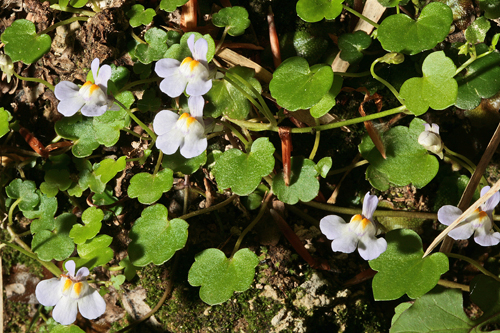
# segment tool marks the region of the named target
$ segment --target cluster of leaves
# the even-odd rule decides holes
[[[79,114],[56,121],[55,128],[58,137],[72,142],[71,154],[53,155],[38,166],[43,175],[43,183],[17,178],[10,180],[5,188],[10,223],[16,209],[30,221],[31,249],[41,261],[73,259],[78,267],[105,267],[113,260],[112,237],[102,232],[103,222],[121,213],[124,204],[114,196],[113,182],[132,162],[124,155],[100,159],[95,156],[97,148],[116,146],[124,131],[130,133],[132,119],[148,131],[138,118],[150,120],[161,107],[160,94],[154,84],[153,63],[165,58],[181,61],[192,56],[187,40],[192,35],[207,42],[206,62],[211,62],[218,48],[212,37],[195,32],[180,33],[153,26],[129,43],[129,55],[135,63],[132,69],[113,65],[108,91],[120,104],[121,109],[92,118]],[[485,14],[465,31],[466,43],[439,48],[448,35],[453,21],[453,10],[441,2],[433,2],[418,10],[420,14],[416,19],[404,14],[387,15],[371,36],[361,31],[341,35],[337,41],[341,59],[357,66],[366,66],[369,50],[386,51],[387,55],[370,61],[371,76],[387,87],[402,106],[396,110],[415,116],[408,125],[398,125],[378,134],[364,136],[358,146],[360,155],[367,160],[366,178],[375,189],[382,191],[411,184],[418,188],[426,186],[439,173],[440,161],[417,142],[425,122],[419,117],[431,110],[438,111],[453,107],[470,111],[500,92],[500,55],[495,48],[500,35],[489,36],[490,19],[500,16],[500,3],[493,1],[478,1]],[[281,111],[272,112],[262,97],[263,86],[251,68],[237,66],[219,71],[212,69],[212,88],[205,96],[204,117],[217,125],[207,127],[207,133],[222,134],[221,125],[229,128],[242,143],[224,151],[211,148],[196,157],[188,159],[177,153],[165,157],[153,147],[154,135],[140,137],[150,143],[137,162],[142,166],[151,159],[157,163],[154,172],[142,171],[130,176],[127,196],[143,205],[141,216],[135,220],[129,234],[128,256],[117,266],[124,272],[110,282],[117,288],[126,280],[133,279],[138,268],[152,264],[161,266],[186,246],[189,235],[187,218],[170,218],[161,198],[173,188],[174,176],[188,178],[201,168],[214,179],[220,192],[227,190],[247,200],[248,208],[265,210],[264,192],[271,192],[282,202],[291,205],[315,199],[320,192],[320,177],[326,178],[333,164],[330,155],[314,163],[314,156],[284,156],[282,171],[275,159],[276,148],[268,137],[252,135],[265,130],[279,131],[278,124],[286,118]],[[448,258],[440,252],[423,259],[422,240],[413,230],[391,230],[386,236],[389,248],[378,258],[370,261],[371,268],[378,272],[373,281],[373,293],[376,300],[393,300],[405,295],[416,300],[413,305],[405,304],[398,306],[391,331],[408,331],[416,318],[427,316],[446,318],[429,322],[433,329],[454,327],[463,330],[488,324],[498,319],[498,307],[488,301],[492,294],[498,298],[498,281],[479,276],[473,281],[472,296],[485,315],[475,320],[468,319],[462,311],[460,295],[452,291],[442,291],[436,286],[442,274],[448,271]],[[334,109],[345,78],[326,64],[309,62],[302,56],[290,56],[276,68],[269,83],[270,94],[278,106],[294,114],[306,111],[317,122]],[[236,292],[242,292],[250,288],[259,260],[250,249],[239,249],[239,242],[230,257],[217,248],[205,249],[196,255],[188,275],[189,284],[200,288],[200,299],[211,305],[224,303]],[[1,36],[5,52],[13,62],[34,63],[50,50],[52,40],[48,34],[36,31],[34,23],[21,19],[13,22]],[[298,16],[306,22],[335,19],[343,10],[342,0],[298,0],[296,8]],[[235,6],[222,9],[211,17],[213,25],[224,29],[223,35],[240,36],[251,25],[244,7]],[[418,69],[400,85],[399,91],[374,73],[378,64]],[[154,24],[155,10],[136,3],[126,13],[132,29]],[[0,107],[0,138],[18,129],[10,113]],[[86,209],[79,207],[80,215],[58,202],[62,192],[78,203],[85,196],[90,204]],[[57,9],[80,8],[87,4],[87,0],[58,0]],[[158,9],[171,12],[188,1],[162,0]],[[125,87],[143,84],[143,97],[139,100]],[[181,96],[174,107],[176,111],[186,112],[186,96]],[[380,1],[386,7],[407,5],[407,1]],[[336,128],[328,124],[315,126],[316,131]],[[266,119],[253,120],[256,108]],[[131,107],[136,107],[141,116],[135,117]],[[134,74],[140,78],[139,82],[130,81]],[[348,124],[367,121],[363,117]],[[496,292],[487,294],[488,288]]]

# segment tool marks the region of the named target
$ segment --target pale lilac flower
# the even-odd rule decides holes
[[[73,83],[68,81],[63,81],[57,84],[54,91],[56,98],[60,100],[57,108],[60,113],[67,117],[72,116],[79,111],[85,116],[91,117],[100,116],[109,110],[116,111],[120,109],[107,94],[107,85],[111,75],[111,67],[108,65],[104,65],[99,68],[99,59],[97,58],[92,61],[91,67],[94,83],[88,81],[80,87]]]
[[[90,287],[87,282],[85,277],[89,275],[89,269],[85,267],[80,268],[75,276],[75,262],[72,260],[68,260],[65,265],[68,274],[63,274],[59,277],[41,281],[36,287],[35,293],[38,301],[45,306],[55,306],[52,312],[52,315],[55,321],[63,325],[68,325],[72,323],[76,320],[78,309],[82,316],[88,319],[95,319],[103,314],[106,308],[106,303],[98,291]]]
[[[425,131],[420,134],[418,138],[418,142],[425,148],[429,151],[437,155],[442,159],[444,158],[443,151],[444,145],[441,138],[439,134],[439,127],[436,123],[430,124],[425,123]]]
[[[366,260],[371,260],[376,258],[387,249],[387,241],[383,238],[376,238],[377,231],[377,227],[372,218],[378,203],[378,198],[374,195],[370,195],[368,191],[364,198],[362,214],[354,215],[348,224],[341,217],[334,215],[329,215],[320,220],[320,228],[322,232],[328,239],[333,240],[331,246],[333,251],[348,253],[354,252],[357,248],[361,257]]]
[[[180,116],[175,112],[168,110],[162,110],[156,115],[153,124],[153,128],[158,137],[156,141],[156,146],[165,154],[170,155],[175,153],[180,146],[180,154],[186,158],[196,157],[201,154],[207,147],[207,140],[204,133],[205,129],[202,117],[203,115],[204,99],[200,96],[191,96],[188,100],[188,104],[190,113],[184,113]]]
[[[13,63],[11,59],[8,55],[4,54],[0,54],[0,71],[1,71],[5,74],[7,79],[7,83],[10,83],[11,78],[14,73],[14,67]]]
[[[209,71],[207,61],[208,44],[205,39],[199,38],[195,43],[195,35],[193,34],[188,38],[187,43],[193,57],[187,57],[181,62],[175,59],[166,58],[158,61],[155,66],[155,71],[159,77],[165,78],[160,82],[160,90],[172,98],[180,96],[186,89],[186,93],[191,96],[201,96],[207,93],[212,88],[212,82],[209,78]]]
[[[493,223],[492,212],[500,201],[500,192],[497,192],[492,196],[469,216],[461,222],[452,230],[448,234],[452,239],[459,240],[468,239],[473,233],[475,242],[482,246],[490,246],[497,245],[500,241],[500,232],[493,232]],[[439,209],[437,215],[440,222],[445,225],[449,225],[455,221],[463,212],[457,207],[449,205],[445,205]],[[489,186],[485,186],[481,191],[481,196],[484,196],[488,192],[490,188]]]

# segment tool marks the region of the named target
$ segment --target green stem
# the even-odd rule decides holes
[[[52,91],[55,89],[53,85],[42,79],[36,78],[26,78],[21,76],[15,72],[13,72],[14,76],[15,76],[20,80],[32,82],[36,82],[44,84],[46,86]]]
[[[248,225],[240,235],[236,242],[231,255],[230,258],[232,258],[237,251],[238,251],[242,241],[246,234],[253,229],[263,216],[265,212],[269,202],[272,197],[272,191],[270,191],[267,195],[265,199],[262,203],[258,214],[254,220]]]
[[[313,147],[309,157],[310,160],[314,160],[314,158],[317,152],[319,145],[320,140],[320,136],[321,132],[319,131],[317,131],[315,137],[315,139]],[[316,126],[320,125],[319,120],[320,119],[314,118]]]
[[[466,285],[442,279],[438,279],[438,284],[447,288],[458,289],[460,289],[465,292],[470,292],[470,287]]]
[[[15,208],[22,200],[22,198],[19,198],[10,206],[8,214],[8,224],[9,226],[13,225],[13,213]]]
[[[220,49],[222,46],[228,31],[231,27],[232,26],[226,26],[224,30],[220,40],[215,50],[214,54],[217,54]]]
[[[146,45],[148,44],[139,37],[132,31],[130,31],[131,34],[134,40],[135,40],[139,43],[142,44],[146,44]]]
[[[106,267],[108,266],[103,266],[103,268],[107,269],[109,271],[120,271],[124,269],[124,267],[118,266]]]
[[[376,113],[362,117],[354,118],[349,120],[321,125],[312,127],[297,128],[293,128],[289,131],[292,133],[311,133],[314,131],[322,131],[351,125],[363,122],[370,120],[377,119],[392,115],[403,112],[407,109],[404,105],[399,107],[392,109]],[[279,128],[270,124],[255,123],[251,121],[247,121],[228,118],[225,118],[242,127],[255,131],[261,131],[268,130],[278,132]]]
[[[84,15],[90,17],[92,17],[96,15],[96,13],[91,11],[80,9],[69,7],[62,7],[58,4],[54,4],[50,6],[50,8],[61,11],[67,12]]]
[[[21,247],[11,243],[4,243],[8,246],[31,258],[36,260],[42,265],[45,267],[52,273],[57,277],[61,275],[62,273],[58,267],[54,264],[51,262],[46,262],[39,259],[36,254],[26,250]]]
[[[145,137],[140,134],[133,131],[127,128],[122,128],[121,130],[129,134],[137,137],[141,139],[149,140],[152,138],[148,137]]]
[[[128,91],[131,88],[137,85],[149,83],[163,80],[163,78],[159,77],[155,77],[153,78],[145,79],[132,82],[126,85],[121,89],[119,90],[118,94],[124,91]]]
[[[140,120],[136,117],[130,109],[126,107],[119,101],[115,98],[114,101],[117,104],[127,112],[131,118],[147,132],[152,139],[152,143],[156,141],[157,137],[155,133],[147,126]]]
[[[369,161],[365,160],[363,160],[356,163],[352,166],[348,166],[340,169],[332,170],[328,172],[327,176],[330,176],[336,174],[343,173],[353,168],[355,168],[369,163]]]
[[[474,173],[474,169],[473,169],[466,163],[458,158],[457,158],[453,156],[446,156],[448,154],[445,154],[445,156],[452,161],[458,164],[466,169],[471,175]]]
[[[156,175],[162,163],[163,157],[163,152],[160,150],[158,158],[154,171],[153,175]]]
[[[237,136],[240,141],[244,144],[246,152],[247,151],[249,151],[250,147],[249,143],[239,131],[233,126],[228,122],[224,121],[222,121],[223,126],[227,127],[235,136]],[[236,148],[235,146],[234,148]]]
[[[379,28],[379,24],[369,19],[363,15],[359,13],[353,9],[345,5],[342,5],[344,9],[354,15],[372,25],[376,28],[378,29]]]
[[[60,26],[64,25],[69,24],[76,21],[88,21],[89,17],[73,17],[68,19],[57,23],[38,33],[37,35],[39,36],[43,34],[45,34],[55,29]]]
[[[239,196],[235,194],[230,197],[224,201],[216,205],[203,209],[198,210],[181,216],[178,218],[185,220],[189,218],[191,218],[198,215],[205,214],[218,209],[227,205],[237,198]]]
[[[404,105],[404,99],[401,98],[397,90],[388,82],[382,78],[375,74],[374,68],[376,64],[380,61],[381,58],[377,58],[372,64],[370,68],[370,71],[373,77],[380,82],[386,86],[394,95],[398,100],[400,103]]]
[[[463,260],[467,262],[475,267],[481,272],[486,275],[491,277],[496,280],[500,282],[500,278],[494,274],[485,269],[480,263],[472,259],[465,256],[453,253],[443,253],[449,257],[458,259]]]

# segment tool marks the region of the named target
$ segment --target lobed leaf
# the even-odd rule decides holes
[[[160,6],[159,6],[161,10],[168,11],[166,12],[171,12],[175,11],[178,7],[182,6],[188,2],[190,0],[161,0]]]
[[[139,202],[143,204],[151,204],[157,201],[165,192],[169,191],[173,184],[173,171],[167,168],[166,168],[153,175],[145,172],[136,174],[132,177],[127,191],[130,198],[138,198]]]
[[[229,7],[223,8],[217,13],[212,16],[212,22],[215,26],[220,27],[224,27],[227,29],[227,33],[232,36],[238,36],[243,34],[246,29],[250,26],[250,21],[248,18],[248,14],[247,10],[243,7],[238,6]]]
[[[102,234],[88,240],[84,243],[77,245],[77,252],[80,257],[70,258],[75,261],[76,266],[85,266],[91,269],[95,267],[104,265],[113,259],[114,255],[113,250],[108,246],[112,243],[113,238],[107,235]]]
[[[0,138],[2,137],[10,131],[9,123],[12,119],[12,117],[9,111],[6,110],[2,107],[0,107]]]
[[[361,60],[363,56],[362,51],[368,48],[371,44],[371,39],[369,35],[365,32],[360,30],[353,33],[349,33],[343,34],[339,37],[338,42],[338,46],[341,51],[340,55],[341,59],[350,63],[354,63]]]
[[[11,58],[12,62],[21,61],[26,64],[31,64],[35,62],[50,50],[52,39],[46,34],[37,35],[34,22],[24,19],[17,19],[10,26],[6,28],[4,32],[1,36],[1,41],[5,44],[4,51]]]
[[[303,20],[307,22],[316,22],[321,21],[324,17],[328,20],[334,19],[341,14],[343,8],[342,4],[344,0],[299,0],[296,6],[296,10],[299,17]]]
[[[129,23],[133,28],[137,27],[141,25],[147,25],[152,22],[154,16],[156,16],[155,10],[151,8],[149,8],[145,10],[143,5],[137,4],[135,4],[131,9],[126,12],[126,14],[129,19]]]
[[[69,235],[73,240],[76,244],[82,244],[88,240],[93,238],[97,235],[100,230],[102,225],[101,221],[103,220],[104,214],[102,210],[97,208],[94,206],[85,210],[82,215],[82,220],[85,225],[77,224],[73,225]]]
[[[54,259],[59,261],[67,259],[73,252],[75,245],[73,241],[69,236],[69,233],[72,227],[76,222],[76,216],[70,213],[63,213],[55,219],[51,229],[40,230],[35,233],[31,245],[32,249],[42,261],[49,261]]]
[[[167,32],[157,28],[153,27],[145,33],[144,38],[147,44],[138,44],[136,48],[135,53],[136,57],[144,64],[150,64],[151,62],[159,60],[165,57],[165,55],[168,49],[167,42]]]
[[[5,189],[6,193],[9,198],[17,200],[21,199],[18,206],[21,211],[30,211],[34,209],[38,205],[39,201],[39,197],[36,192],[36,185],[34,181],[28,180],[23,181],[23,180],[18,178],[11,181],[9,185]]]

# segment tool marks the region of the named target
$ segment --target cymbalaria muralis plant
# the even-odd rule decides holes
[[[372,268],[375,273],[370,286],[375,301],[400,300],[389,332],[409,332],[425,318],[421,331],[434,332],[453,327],[459,332],[500,326],[500,270],[484,258],[497,259],[500,234],[494,213],[500,199],[498,175],[484,170],[496,169],[491,159],[500,139],[499,134],[489,135],[490,125],[499,123],[500,57],[497,47],[500,30],[494,22],[500,17],[500,0],[478,0],[469,8],[438,2],[366,0],[369,13],[356,11],[351,0],[297,0],[294,12],[273,2],[266,13],[269,25],[244,6],[230,6],[229,1],[209,3],[163,0],[154,8],[125,1],[122,7],[103,10],[95,0],[50,0],[44,9],[55,22],[47,27],[49,20],[15,9],[1,35],[0,96],[5,103],[0,106],[0,150],[1,174],[0,211],[6,236],[1,243],[44,265],[46,275],[34,291],[39,305],[36,319],[58,332],[81,332],[81,317],[103,323],[107,307],[117,307],[116,296],[143,279],[149,267],[168,266],[168,286],[153,313],[165,302],[178,279],[173,277],[181,265],[191,288],[199,288],[199,298],[209,306],[256,298],[256,283],[265,280],[261,272],[269,268],[258,240],[275,231],[254,228],[261,220],[274,221],[301,259],[325,278],[344,283],[333,266]],[[307,248],[289,225],[298,221],[313,232]],[[471,319],[464,313],[462,290],[484,314]],[[464,275],[462,263],[449,264],[457,258],[477,268]],[[355,18],[368,24],[352,32]],[[480,132],[488,134],[489,144],[475,137]],[[121,321],[122,332],[136,324]],[[83,35],[72,45],[76,28]],[[126,20],[123,27],[114,27],[120,17]],[[443,240],[439,253],[429,253]],[[329,309],[327,318],[334,318],[337,310]],[[353,216],[348,223],[340,216]]]

